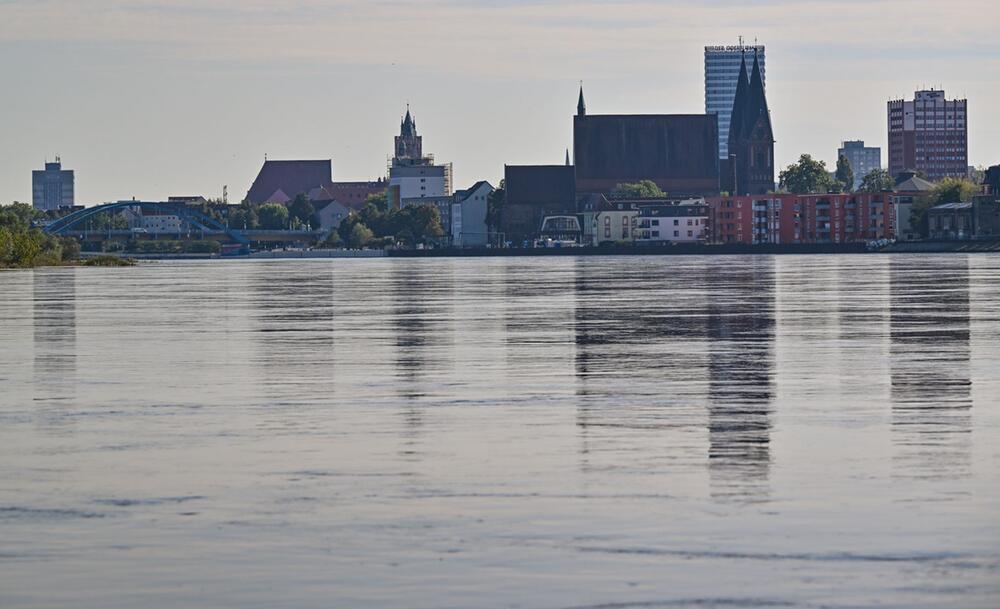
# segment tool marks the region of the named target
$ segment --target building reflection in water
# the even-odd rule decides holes
[[[38,269],[33,272],[34,386],[36,403],[70,399],[75,396],[77,364],[76,325],[76,268],[59,269]]]
[[[503,326],[506,371],[516,385],[521,398],[529,401],[544,395],[557,394],[564,390],[572,391],[574,380],[573,366],[575,293],[574,288],[576,266],[575,259],[551,258],[546,260],[542,271],[535,265],[516,258],[507,258],[502,270]]]
[[[754,258],[736,266],[703,259],[666,257],[639,265],[604,267],[588,261],[577,268],[576,359],[583,467],[590,470],[627,467],[623,459],[638,467],[638,460],[676,478],[695,471],[704,476],[707,461],[713,496],[721,500],[753,500],[766,493],[770,459],[770,410],[774,392],[774,261],[769,258]],[[708,428],[708,449],[706,455],[704,430]]]
[[[394,346],[394,372],[398,396],[403,399],[400,408],[403,424],[401,453],[407,457],[416,457],[422,428],[425,424],[425,400],[433,398],[440,380],[439,376],[448,367],[445,352],[452,339],[449,308],[454,297],[454,279],[449,269],[423,264],[421,260],[406,260],[392,265],[391,276],[389,325],[392,331]]]
[[[392,283],[391,314],[390,323],[393,331],[395,346],[395,364],[396,376],[400,381],[400,395],[410,401],[423,397],[426,389],[423,385],[425,369],[435,365],[433,352],[431,348],[440,337],[435,336],[427,297],[433,290],[434,277],[427,272],[426,267],[405,264],[393,267],[391,271]]]
[[[250,291],[253,295],[252,324],[257,336],[254,363],[256,370],[255,379],[262,383],[263,394],[277,407],[324,403],[334,396],[335,386],[333,276],[329,269],[322,269],[312,266],[296,266],[266,263],[258,265],[250,280]]]
[[[972,383],[970,369],[970,305],[968,260],[966,256],[938,257],[926,262],[919,258],[893,259],[890,276],[891,313],[890,326],[892,425],[894,448],[894,472],[897,476],[919,478],[965,477],[970,474],[972,414]]]
[[[667,259],[644,260],[642,264],[625,264],[620,260],[578,258],[575,271],[575,361],[578,405],[577,420],[581,442],[581,467],[583,471],[634,470],[638,473],[658,473],[700,470],[703,464],[704,397],[706,389],[704,339],[706,332],[706,294],[704,288],[704,265],[687,258],[684,265],[665,264]]]
[[[716,265],[708,270],[708,284],[711,295],[708,306],[709,434],[709,467],[713,497],[721,501],[753,501],[765,499],[769,492],[771,407],[774,398],[775,334],[775,270],[773,257],[753,256],[735,265]]]

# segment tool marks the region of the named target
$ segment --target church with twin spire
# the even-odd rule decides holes
[[[723,189],[735,195],[755,195],[767,193],[774,190],[774,138],[760,65],[755,51],[751,70],[748,75],[745,54],[742,58],[733,107],[728,138],[729,159],[722,177]]]

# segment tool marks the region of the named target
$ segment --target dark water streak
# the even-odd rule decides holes
[[[992,607],[1000,588],[1000,258],[932,256],[837,256],[382,260],[168,263],[125,269],[52,269],[0,274],[0,607],[262,606],[305,607]]]

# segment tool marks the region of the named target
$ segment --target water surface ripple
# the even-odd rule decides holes
[[[124,269],[74,268],[0,272],[0,606],[7,608],[492,608],[971,607],[996,608],[1000,597],[1000,256],[808,256],[171,262]]]

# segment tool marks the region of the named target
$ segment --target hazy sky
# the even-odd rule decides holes
[[[370,179],[383,175],[400,118],[409,100],[427,151],[454,164],[457,188],[483,178],[497,183],[505,164],[561,163],[571,142],[578,81],[583,79],[590,113],[703,113],[703,46],[756,38],[767,47],[768,94],[775,132],[777,161],[783,167],[805,151],[833,163],[840,140],[860,138],[886,149],[885,102],[926,86],[944,87],[949,97],[969,98],[970,160],[974,165],[1000,164],[1000,40],[995,35],[999,21],[994,0],[709,0],[604,2],[565,0],[0,0],[0,75],[4,93],[0,118],[0,202],[31,201],[30,171],[60,153],[65,167],[76,170],[76,201],[87,204],[130,197],[156,199],[185,194],[219,195],[226,184],[232,201],[243,198],[266,153],[271,159],[332,158],[336,180]]]

